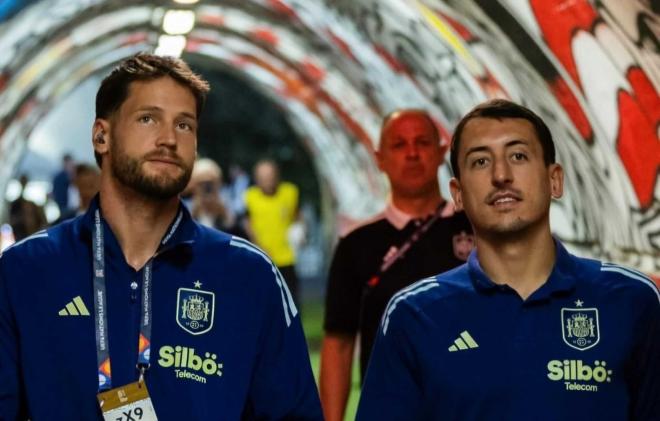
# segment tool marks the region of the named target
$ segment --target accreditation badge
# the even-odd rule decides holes
[[[146,383],[138,381],[124,386],[112,389],[97,395],[97,398],[101,407],[105,421],[157,421],[157,417],[150,398],[147,388]]]

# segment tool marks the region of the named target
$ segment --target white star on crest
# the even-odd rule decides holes
[[[197,288],[201,288],[202,284],[199,280],[198,280],[194,282],[194,287]]]
[[[582,307],[583,305],[583,300],[582,302],[579,298],[576,302],[575,300],[575,305],[578,307]]]

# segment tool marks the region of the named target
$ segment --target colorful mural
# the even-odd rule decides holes
[[[460,116],[477,103],[492,97],[511,98],[537,111],[547,121],[556,139],[559,159],[568,173],[565,198],[552,204],[553,231],[579,253],[623,263],[660,276],[660,54],[658,5],[648,0],[365,0],[246,0],[242,2],[208,1],[176,7],[194,12],[194,27],[177,40],[184,54],[205,56],[234,71],[281,105],[315,159],[316,168],[335,198],[338,220],[355,220],[370,216],[383,206],[388,186],[374,164],[371,153],[377,148],[380,118],[397,107],[410,106],[429,108],[446,142]],[[38,119],[76,84],[137,50],[155,49],[164,30],[160,27],[166,12],[164,5],[96,0],[44,0],[31,3],[0,25],[0,46],[5,53],[0,60],[0,192],[4,189]],[[449,172],[445,165],[440,175],[445,191]]]

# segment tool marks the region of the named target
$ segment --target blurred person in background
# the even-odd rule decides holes
[[[13,230],[15,241],[19,241],[46,227],[47,221],[43,208],[25,197],[25,191],[29,180],[26,174],[22,174],[19,178],[19,182],[21,186],[21,190],[18,198],[12,202],[9,207],[9,223]]]
[[[343,421],[351,384],[351,376],[356,337],[360,337],[359,357],[361,382],[363,381],[379,322],[390,298],[400,289],[423,277],[447,270],[464,263],[473,245],[471,226],[463,213],[455,213],[453,204],[441,196],[437,170],[444,159],[439,134],[434,122],[425,110],[407,109],[393,112],[383,119],[379,149],[375,155],[380,169],[388,177],[391,188],[391,198],[384,213],[358,227],[339,240],[332,260],[327,287],[324,326],[325,332],[321,352],[320,391],[325,416],[328,421]]]
[[[286,281],[296,304],[300,303],[298,279],[295,270],[295,245],[291,244],[290,237],[294,236],[299,240],[301,236],[299,232],[289,232],[293,226],[298,228],[299,206],[299,192],[297,187],[292,183],[280,180],[279,169],[275,161],[269,159],[265,159],[257,162],[254,168],[254,177],[255,185],[248,188],[245,193],[245,200],[247,215],[247,231],[252,240],[271,257]],[[301,230],[294,227],[294,231]]]
[[[191,211],[193,218],[202,224],[240,237],[246,238],[246,232],[238,223],[236,216],[231,208],[224,203],[221,197],[220,193],[222,185],[222,172],[220,167],[212,160],[208,158],[203,158],[196,161],[191,178],[191,189],[192,193],[191,202]]]
[[[85,163],[80,163],[75,166],[73,184],[78,192],[79,202],[77,209],[71,209],[67,212],[62,214],[55,223],[58,223],[85,213],[89,207],[94,197],[98,193],[100,186],[100,173],[98,168],[93,165]]]
[[[71,210],[70,189],[72,181],[75,176],[75,162],[71,155],[67,153],[62,158],[62,167],[55,175],[52,180],[52,197],[59,209],[61,215],[67,214]]]
[[[223,184],[222,191],[223,198],[228,207],[230,207],[233,212],[238,218],[242,218],[245,214],[246,210],[244,198],[245,192],[250,185],[250,180],[249,176],[241,166],[237,164],[230,164],[229,169],[229,180]]]

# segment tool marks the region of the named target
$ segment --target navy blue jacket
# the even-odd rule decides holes
[[[654,283],[642,274],[619,266],[576,257],[570,254],[557,241],[557,261],[547,282],[524,301],[510,287],[493,283],[481,269],[476,252],[472,252],[466,264],[444,274],[423,280],[399,292],[389,303],[369,365],[358,411],[358,420],[569,420],[660,420],[660,295]]]
[[[246,241],[202,226],[194,222],[182,205],[181,211],[166,235],[153,261],[151,365],[145,379],[157,414],[160,420],[322,419],[318,395],[297,310],[278,271],[262,252]],[[99,204],[96,200],[87,214],[36,234],[6,250],[0,258],[0,420],[96,420],[102,418],[96,397],[98,389],[92,274],[92,244],[93,212]],[[127,264],[117,241],[104,221],[108,327],[113,387],[136,381],[142,275]]]

